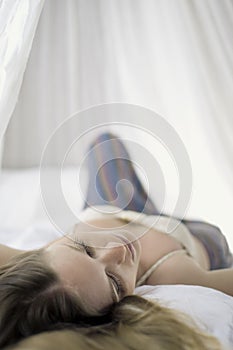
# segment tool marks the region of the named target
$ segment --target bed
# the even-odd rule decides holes
[[[52,224],[50,213],[46,213],[45,207],[42,200],[40,184],[40,173],[39,168],[32,168],[23,170],[2,170],[0,177],[0,243],[21,249],[29,249],[38,248],[48,242],[62,234],[59,229]],[[225,345],[231,349],[233,348],[233,298],[224,294],[211,289],[197,286],[190,286],[178,285],[176,286],[143,286],[135,289],[135,293],[155,300],[159,300],[162,304],[172,308],[186,312],[191,315],[198,324],[205,330],[213,334]],[[83,203],[81,194],[74,190],[77,179],[77,169],[70,167],[63,170],[61,180],[64,198],[67,200],[72,211],[77,213],[81,211]],[[63,220],[62,225],[68,229],[75,222],[70,222],[67,217],[63,217],[63,207],[60,203],[56,201],[56,190],[53,179],[55,177],[60,176],[60,172],[54,168],[46,169],[50,195],[54,200],[55,212],[51,215],[61,217]]]

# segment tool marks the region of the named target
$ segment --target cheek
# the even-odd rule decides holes
[[[81,298],[86,303],[93,308],[98,311],[111,304],[112,300],[110,293],[108,289],[108,285],[103,276],[98,275],[98,272],[90,272],[86,271],[86,276],[81,278],[76,278],[76,282],[75,286],[74,286]]]

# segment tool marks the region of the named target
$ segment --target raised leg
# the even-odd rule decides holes
[[[143,187],[133,167],[133,165],[129,155],[122,141],[116,136],[110,133],[104,133],[96,138],[89,149],[88,161],[89,183],[84,208],[94,205],[114,205],[126,210],[132,210],[149,214],[159,214],[158,210],[155,206]]]

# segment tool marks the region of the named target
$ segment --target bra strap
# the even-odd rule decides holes
[[[146,271],[136,283],[136,287],[138,287],[142,285],[149,277],[155,270],[156,269],[165,261],[171,257],[175,255],[182,254],[187,254],[187,252],[185,249],[181,249],[179,250],[173,251],[167,254],[161,258]]]

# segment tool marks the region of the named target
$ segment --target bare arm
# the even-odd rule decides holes
[[[229,295],[233,296],[233,269],[231,268],[227,269],[215,270],[210,271],[204,270],[198,265],[194,259],[186,255],[178,255],[169,259],[162,264],[151,276],[146,283],[151,284],[180,284],[197,285],[216,289],[225,293]]]
[[[2,244],[0,244],[0,267],[5,264],[10,260],[10,258],[24,251],[16,249],[15,249]]]

